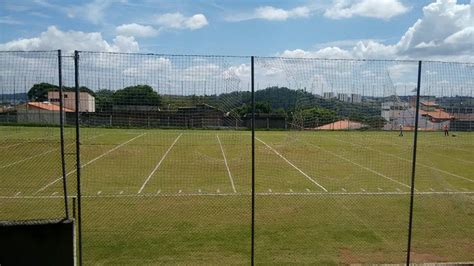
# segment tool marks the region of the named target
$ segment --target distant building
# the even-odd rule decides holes
[[[450,107],[452,108],[447,108],[444,110],[450,114],[450,115],[454,117],[454,120],[452,121],[450,126],[452,130],[457,131],[473,131],[474,129],[474,108],[472,107]]]
[[[331,99],[336,98],[335,93],[333,92],[324,92],[323,94],[323,98],[326,99]]]
[[[361,103],[362,101],[362,96],[359,94],[353,94],[355,93],[351,94],[351,102],[354,103]]]
[[[344,93],[338,93],[337,96],[338,100],[341,101],[346,102],[350,102],[350,96],[348,94]]]
[[[405,102],[384,102],[382,105],[382,113],[381,115],[387,122],[383,128],[387,130],[397,130],[401,124],[405,130],[415,129],[415,122],[416,110],[415,106]],[[446,125],[450,126],[450,123],[455,117],[447,112],[434,101],[420,101],[419,120],[419,130],[441,130]]]
[[[341,120],[315,128],[317,130],[354,130],[368,127],[368,125],[359,122],[348,120]]]
[[[95,112],[95,97],[90,94],[86,92],[79,92],[79,112]],[[63,94],[63,106],[71,110],[75,111],[76,107],[75,98],[76,100],[75,93],[76,92],[66,91]],[[60,99],[59,95],[59,91],[48,91],[48,101],[54,104],[59,105]]]
[[[58,105],[47,102],[30,102],[17,106],[17,123],[34,124],[60,124],[60,108]],[[64,112],[75,112],[72,109],[64,108]],[[65,116],[62,118],[65,119]]]

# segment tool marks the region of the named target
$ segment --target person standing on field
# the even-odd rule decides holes
[[[399,134],[400,137],[403,137],[403,126],[401,123],[399,126],[400,133]]]
[[[444,131],[444,136],[449,136],[449,129],[447,124],[446,123],[443,127]]]

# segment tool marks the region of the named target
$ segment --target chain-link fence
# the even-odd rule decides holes
[[[218,56],[199,56],[81,52],[62,56],[56,51],[39,53],[0,52],[2,98],[1,131],[2,167],[9,170],[0,172],[2,180],[0,220],[64,216],[64,209],[79,219],[78,250],[84,264],[153,264],[157,263],[198,264],[247,263],[272,264],[306,263],[327,264],[430,262],[472,262],[474,173],[473,169],[473,64],[382,60],[340,60]],[[22,106],[37,106],[34,112],[22,117]],[[68,192],[69,204],[63,205]]]

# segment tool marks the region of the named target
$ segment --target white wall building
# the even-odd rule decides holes
[[[337,96],[338,100],[345,102],[350,102],[350,96],[348,94],[344,93],[338,93]]]
[[[329,99],[336,98],[335,93],[333,92],[324,92],[323,94],[323,98],[325,99]]]
[[[95,97],[90,94],[86,92],[79,92],[79,112],[95,112]],[[75,92],[63,92],[63,106],[68,109],[75,110]],[[49,102],[59,105],[59,91],[48,91],[48,98]]]

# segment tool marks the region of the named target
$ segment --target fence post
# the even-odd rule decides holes
[[[251,265],[254,266],[254,260],[255,246],[254,242],[255,234],[255,104],[254,81],[254,56],[251,56],[251,103],[252,107],[251,126],[251,139],[252,137],[251,143],[252,147],[251,148],[251,166],[252,170],[251,177],[252,178],[251,185],[251,244]]]
[[[82,265],[82,235],[81,212],[81,171],[80,148],[80,135],[79,112],[80,103],[79,82],[79,52],[74,50],[74,60],[75,82],[75,105],[76,127],[76,167],[77,189],[77,213],[78,235],[78,253],[79,251],[78,259],[79,265]]]
[[[406,261],[406,265],[409,265],[410,263],[412,233],[413,219],[414,196],[415,184],[415,180],[417,148],[418,127],[419,119],[419,109],[420,95],[421,79],[421,75],[422,61],[418,61],[418,76],[416,92],[416,105],[415,122],[414,139],[413,145],[412,168],[411,178],[410,195],[410,205],[409,216],[408,237],[407,254]]]
[[[69,220],[68,203],[67,183],[66,176],[65,156],[64,141],[64,109],[63,96],[62,73],[62,59],[61,50],[58,50],[58,78],[59,92],[60,110],[59,114],[60,124],[60,138],[61,160],[62,173],[63,185],[63,192],[65,208],[65,218]]]

